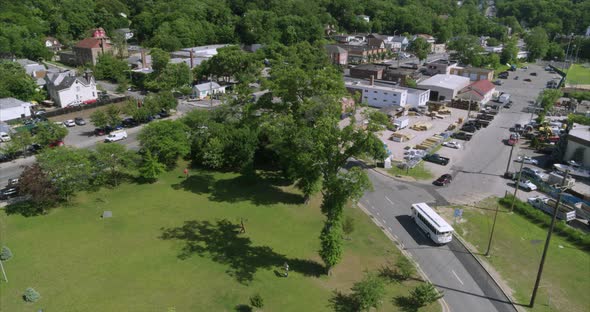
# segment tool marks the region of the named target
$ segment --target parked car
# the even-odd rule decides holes
[[[127,134],[126,131],[120,130],[119,130],[111,132],[105,139],[105,142],[114,142],[125,139],[127,138]]]
[[[18,194],[18,187],[16,186],[8,186],[0,190],[0,199],[4,200],[8,199],[12,197],[16,197]]]
[[[519,76],[515,76],[514,79],[514,80],[518,80],[519,78]]]
[[[27,147],[26,152],[26,153],[31,155],[36,154],[42,149],[42,146],[40,144],[34,143]]]
[[[106,130],[102,128],[95,128],[94,133],[94,135],[99,136],[105,135],[106,134]]]
[[[122,122],[122,125],[127,128],[129,128],[137,126],[138,124],[136,120],[130,117],[129,118],[125,118]]]
[[[8,181],[8,186],[17,186],[19,182],[19,178],[9,178]]]
[[[72,127],[76,126],[76,124],[74,120],[70,119],[71,120],[67,120],[63,122],[63,125],[67,127]]]
[[[528,192],[532,191],[537,190],[537,186],[529,180],[521,180],[516,183],[517,182],[515,182],[518,187]]]
[[[504,106],[503,107],[507,109],[511,108],[512,104],[511,102],[504,104]]]
[[[528,66],[522,66],[521,69],[526,69],[524,70],[528,69]]]
[[[543,179],[547,176],[544,174],[543,174],[541,170],[533,168],[528,167],[524,167],[522,170],[522,174],[524,174],[533,177],[534,179],[541,180],[545,180]]]
[[[170,116],[170,115],[166,110],[162,109],[157,115],[158,115],[162,118],[166,118]]]
[[[445,166],[450,162],[450,158],[440,156],[439,154],[430,154],[423,157],[423,160],[435,163],[441,165]]]
[[[442,145],[448,147],[456,149],[460,149],[461,148],[461,144],[456,141],[449,141],[447,142],[443,142]]]
[[[523,156],[525,157],[520,156],[515,159],[516,162],[523,162],[523,160],[525,164],[532,164],[536,165],[538,164],[538,160],[532,158],[528,156]]]
[[[493,83],[496,85],[502,85],[503,84],[502,80],[495,80]]]
[[[471,140],[472,136],[472,134],[464,132],[457,132],[452,135],[453,138],[467,141]]]
[[[52,148],[64,146],[65,144],[62,140],[59,140],[55,141],[49,144],[48,147]]]
[[[537,73],[535,72],[531,72],[530,75],[533,76],[537,76]]]
[[[528,82],[532,82],[532,80],[528,78],[527,78],[522,81]]]
[[[0,132],[0,142],[6,142],[11,141],[11,138],[9,134],[5,132]]]
[[[452,176],[449,174],[444,174],[432,183],[435,185],[440,186],[445,186],[451,183],[452,181]]]
[[[477,130],[476,126],[472,124],[464,124],[460,130],[463,131],[471,133],[475,133]]]
[[[84,119],[80,117],[76,117],[74,120],[75,124],[78,125],[86,125],[86,123]]]

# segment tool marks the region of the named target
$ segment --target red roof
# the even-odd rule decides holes
[[[77,43],[75,47],[80,48],[92,49],[93,48],[100,48],[100,44],[101,40],[94,38],[85,38]],[[104,46],[106,48],[111,47],[109,46],[111,45],[106,42],[105,41]]]
[[[488,80],[480,80],[474,82],[463,89],[463,91],[468,92],[466,91],[472,90],[478,93],[482,96],[495,89],[495,85],[491,82]]]

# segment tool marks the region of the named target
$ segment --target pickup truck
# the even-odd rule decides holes
[[[471,139],[473,135],[469,133],[463,132],[457,132],[452,135],[453,138],[467,141],[471,140]]]
[[[530,205],[547,213],[553,216],[555,209],[556,204],[556,200],[550,198],[538,196],[540,197],[536,197],[528,198],[527,201]],[[563,220],[567,222],[574,220],[576,217],[576,212],[574,208],[561,202],[559,206],[557,217],[558,219]]]
[[[477,119],[490,121],[494,119],[494,115],[486,114],[478,114],[477,117]]]
[[[439,154],[431,154],[423,157],[423,160],[435,163],[441,165],[445,166],[449,163],[450,159],[450,158],[440,156]]]

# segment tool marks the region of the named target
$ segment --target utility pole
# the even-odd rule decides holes
[[[210,94],[209,92],[210,100],[210,106],[212,109],[213,103],[213,92],[212,81],[212,77],[210,74],[209,78]]]
[[[509,172],[510,166],[512,159],[513,150],[514,150],[515,145],[514,143],[511,147],[508,161],[507,166],[505,172],[506,175]]]
[[[544,266],[544,264],[549,245],[557,216],[559,210],[558,210],[562,195],[565,188],[565,184],[570,170],[566,170],[562,182],[556,203],[550,226],[548,232],[544,248],[543,253],[539,267],[537,276],[529,306],[531,309],[534,305],[534,304],[539,286]]]
[[[496,205],[496,209],[495,211],[493,223],[489,239],[487,250],[485,254],[486,257],[488,257],[490,252],[491,246],[495,228],[498,213],[499,207],[497,203]]]
[[[521,155],[522,159],[520,168],[517,179],[515,182],[515,190],[513,195],[513,199],[511,205],[510,212],[514,211],[513,210],[516,198],[517,192],[519,188],[519,183],[521,178],[523,166],[524,164],[524,155]]]

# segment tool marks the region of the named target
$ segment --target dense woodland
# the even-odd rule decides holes
[[[560,33],[580,33],[590,25],[590,2],[577,0],[497,0],[498,19],[489,19],[484,17],[476,0],[466,0],[459,8],[455,0],[364,0],[360,1],[338,0],[275,0],[271,1],[255,0],[154,0],[150,1],[136,0],[0,0],[0,55],[36,59],[49,56],[41,41],[46,36],[53,36],[68,46],[87,35],[93,27],[104,27],[113,38],[113,29],[129,27],[135,31],[135,38],[140,44],[169,51],[184,47],[215,43],[267,43],[278,42],[288,45],[303,41],[314,42],[324,38],[324,30],[329,24],[338,31],[354,32],[403,33],[432,33],[441,43],[460,35],[486,35],[504,41],[507,25],[515,32],[522,32],[524,27],[542,26],[551,38]],[[368,23],[356,16],[361,14],[368,15],[372,20]]]

